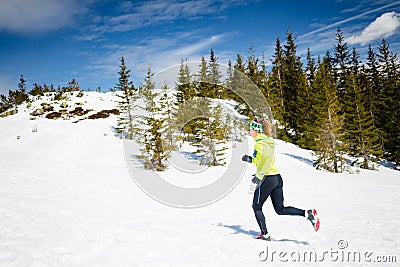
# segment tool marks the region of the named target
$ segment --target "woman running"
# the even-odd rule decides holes
[[[266,227],[265,218],[261,208],[269,196],[271,196],[272,203],[275,210],[278,215],[286,215],[303,216],[310,221],[315,230],[318,231],[320,223],[318,218],[316,217],[317,213],[315,209],[304,210],[289,206],[285,207],[283,203],[283,181],[279,171],[276,167],[275,162],[275,143],[271,133],[272,131],[272,124],[264,119],[259,120],[255,119],[250,126],[250,132],[255,142],[253,156],[245,155],[242,158],[243,161],[255,164],[257,171],[252,181],[256,186],[254,193],[252,206],[255,214],[256,219],[261,231],[260,235],[255,238],[262,239],[270,241],[271,239]]]

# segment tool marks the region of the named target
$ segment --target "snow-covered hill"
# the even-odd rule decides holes
[[[253,236],[259,232],[251,206],[252,196],[248,194],[249,182],[254,169],[249,167],[246,174],[235,189],[223,199],[211,205],[196,209],[179,209],[163,205],[144,194],[134,182],[128,170],[124,157],[122,140],[115,136],[112,127],[116,125],[116,116],[95,120],[51,120],[41,117],[34,121],[29,114],[35,107],[20,107],[18,114],[0,119],[0,266],[264,266],[271,263],[284,264],[313,265],[315,260],[303,259],[304,254],[317,256],[317,261],[323,265],[354,265],[353,255],[360,255],[360,264],[376,265],[378,261],[400,261],[399,203],[400,199],[400,172],[383,167],[378,171],[361,170],[360,174],[334,174],[315,170],[312,166],[312,156],[310,152],[281,141],[277,141],[277,159],[284,181],[285,204],[306,208],[318,208],[322,228],[316,234],[304,218],[279,216],[275,214],[270,201],[264,206],[268,227],[273,238],[272,242],[254,240]],[[103,94],[86,92],[81,101],[84,108],[93,109],[92,113],[105,109],[115,108],[115,96],[111,93]],[[215,176],[221,168],[215,168]],[[37,133],[31,130],[37,126]],[[207,175],[213,174],[213,168]],[[346,261],[349,252],[350,260]]]

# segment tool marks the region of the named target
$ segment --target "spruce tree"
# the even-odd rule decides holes
[[[141,148],[140,149],[145,160],[145,168],[154,169],[158,171],[163,171],[166,167],[166,161],[171,152],[172,148],[165,143],[164,138],[166,134],[166,125],[167,117],[163,108],[160,104],[159,101],[160,96],[155,92],[155,84],[153,80],[154,74],[151,73],[150,67],[148,67],[147,75],[143,84],[139,88],[139,92],[144,103],[140,108],[142,109],[143,113],[139,116],[135,130],[136,141],[137,141]]]
[[[226,93],[223,86],[221,86],[221,81],[222,75],[220,69],[220,65],[218,61],[218,59],[215,55],[215,54],[212,48],[210,51],[210,55],[209,62],[207,68],[207,78],[209,83],[209,91],[207,97],[214,98],[226,98]]]
[[[374,155],[378,157],[382,155],[380,143],[380,137],[379,130],[375,127],[370,113],[367,106],[366,99],[367,101],[366,92],[364,75],[361,71],[359,56],[355,48],[354,47],[352,54],[352,63],[350,68],[348,86],[345,91],[347,95],[344,103],[345,125],[347,149],[351,155],[363,158],[362,168],[370,169],[370,163],[372,160],[370,156]]]
[[[303,120],[301,124],[299,124],[299,139],[298,143],[301,147],[309,149],[315,149],[315,129],[314,123],[316,118],[312,108],[316,100],[314,99],[316,94],[315,81],[315,77],[316,67],[315,58],[311,54],[310,48],[307,52],[307,64],[305,70],[307,79],[306,80],[307,85],[305,86],[306,90],[299,91],[299,107],[303,115],[302,116]]]
[[[200,156],[200,165],[214,166],[225,165],[225,159],[226,141],[224,126],[222,121],[223,115],[222,107],[218,104],[217,106],[213,107],[212,103],[210,103],[204,110],[203,116],[196,121],[198,126],[196,129],[195,136],[195,140],[196,140],[193,144],[197,149],[195,153]]]
[[[119,92],[117,95],[119,99],[118,103],[118,107],[120,114],[118,118],[117,127],[117,132],[122,134],[123,132],[125,138],[133,139],[134,128],[133,119],[134,121],[133,111],[137,94],[136,90],[133,84],[129,79],[131,70],[126,67],[124,56],[121,59],[120,71],[118,72],[119,76],[119,82],[114,86],[115,90]]]
[[[11,108],[12,108],[12,103],[10,103],[9,98],[5,95],[1,94],[0,97],[0,114],[6,111]]]
[[[257,114],[261,115],[265,113],[269,113],[269,106],[265,105],[265,100],[264,96],[262,92],[255,82],[248,77],[246,73],[246,67],[243,63],[243,58],[241,54],[237,54],[237,60],[234,66],[233,76],[232,81],[232,90],[237,94],[239,103],[237,107],[238,112],[251,118]]]
[[[235,117],[234,117],[230,114],[228,113],[223,116],[222,117],[221,123],[222,121],[223,136],[224,136],[226,141],[233,141],[234,139],[233,129],[234,125],[233,120],[234,122]]]
[[[175,82],[177,103],[180,104],[193,98],[196,94],[196,92],[192,82],[192,77],[188,64],[182,60],[180,64],[180,67],[178,75],[178,79],[176,83]]]
[[[164,145],[166,149],[171,151],[177,149],[177,144],[178,138],[177,127],[175,119],[176,109],[177,109],[176,102],[176,94],[172,92],[166,83],[161,88],[159,104],[161,109],[162,117],[165,118],[164,125],[165,123],[165,130],[163,138],[164,140]]]
[[[176,92],[176,107],[177,111],[174,117],[178,126],[183,128],[179,130],[181,130],[181,134],[186,137],[182,138],[189,138],[194,133],[196,126],[196,121],[188,118],[194,118],[193,112],[195,112],[195,108],[190,106],[196,101],[196,97],[201,95],[207,91],[205,88],[203,93],[202,87],[206,88],[208,84],[202,80],[207,81],[206,72],[206,65],[204,57],[202,57],[203,74],[195,75],[196,80],[193,79],[190,69],[186,62],[182,61],[178,75],[177,81],[175,84]]]
[[[334,58],[335,70],[334,74],[338,85],[338,94],[339,100],[342,105],[345,100],[347,84],[349,74],[350,56],[350,51],[348,50],[348,46],[344,38],[343,33],[339,27],[336,33],[336,37],[335,39],[337,42],[334,47],[334,53],[335,57]]]
[[[201,62],[199,66],[199,70],[195,77],[196,88],[197,92],[197,96],[202,97],[208,97],[210,88],[210,83],[208,79],[207,70],[208,72],[208,65],[203,55],[201,58]]]
[[[29,97],[26,92],[26,80],[25,80],[23,75],[20,75],[19,83],[18,86],[18,90],[15,91],[15,95],[14,102],[15,106],[16,106],[29,101]]]
[[[25,102],[29,102],[29,97],[27,93],[25,92],[26,90],[26,81],[23,76],[22,74],[19,81],[18,88],[18,89],[14,91],[9,89],[8,96],[2,95],[1,98],[1,110],[4,111],[8,109],[13,108],[17,109],[17,106]]]
[[[231,85],[232,90],[235,94],[236,98],[233,99],[238,102],[238,106],[236,108],[240,114],[249,115],[250,113],[250,109],[244,98],[245,96],[248,92],[246,84],[247,84],[246,80],[245,71],[245,66],[243,62],[243,56],[239,53],[238,52],[236,61],[234,65],[232,78]]]
[[[269,97],[268,83],[268,79],[269,75],[267,69],[267,64],[266,62],[264,53],[263,52],[262,57],[260,64],[260,68],[258,78],[258,86],[261,90],[268,102],[270,102]],[[270,103],[267,104],[271,105]]]
[[[247,76],[245,80],[246,84],[246,96],[250,101],[252,105],[251,107],[252,111],[260,116],[265,112],[270,110],[271,108],[269,105],[268,100],[265,96],[266,86],[266,81],[264,76],[262,81],[261,71],[259,69],[259,59],[255,56],[255,52],[253,47],[249,47],[249,55],[246,60],[245,72]]]
[[[312,86],[311,85],[313,84],[315,77],[316,66],[315,59],[311,54],[311,51],[309,47],[307,50],[307,61],[306,70],[308,85]]]
[[[34,82],[33,87],[29,92],[30,95],[35,96],[43,96],[45,91],[42,87],[42,86],[36,83],[35,84]]]
[[[224,85],[226,88],[226,92],[227,98],[233,100],[237,101],[237,95],[232,91],[233,73],[233,68],[231,60],[228,60],[228,66],[226,76],[226,80],[224,81]]]
[[[278,126],[281,125],[286,129],[286,124],[284,120],[285,102],[283,94],[283,83],[284,85],[283,78],[283,52],[279,37],[278,39],[277,37],[275,47],[275,52],[273,56],[271,72],[268,78],[268,100],[275,118],[278,122]],[[278,127],[278,136],[285,140],[286,134],[280,134],[279,129],[281,127]]]
[[[80,87],[78,83],[75,79],[73,79],[69,82],[68,83],[67,91],[69,92],[80,91],[81,88]]]
[[[245,72],[243,61],[243,58],[241,54],[237,54],[236,62],[233,66],[231,77],[231,84],[232,92],[234,93],[233,98],[236,101],[240,104],[243,104],[244,102],[240,94],[244,93],[241,86],[243,82],[243,76]]]
[[[378,48],[379,53],[377,55],[379,62],[379,70],[381,74],[382,98],[380,113],[380,118],[382,130],[385,132],[384,150],[388,159],[397,162],[395,163],[400,163],[400,140],[399,136],[400,128],[400,116],[399,112],[400,106],[400,67],[397,54],[390,51],[389,45],[384,38],[381,44]]]
[[[303,92],[307,90],[306,76],[302,68],[302,63],[299,56],[297,54],[297,47],[295,44],[295,38],[289,28],[286,37],[286,43],[284,46],[283,56],[282,77],[283,84],[282,85],[283,96],[285,105],[283,114],[284,120],[286,123],[286,133],[294,143],[297,143],[301,132],[301,124],[304,122],[303,113],[299,104],[299,100],[307,94]]]
[[[383,106],[382,101],[382,91],[381,78],[381,74],[379,70],[379,63],[376,57],[376,55],[370,44],[369,46],[365,70],[366,80],[366,101],[367,107],[370,113],[374,124],[377,128],[382,129],[381,115],[380,110]],[[383,137],[381,137],[381,141],[383,144]]]
[[[319,66],[315,76],[316,98],[315,106],[313,104],[313,109],[316,115],[315,127],[316,141],[316,152],[317,158],[314,162],[314,165],[319,169],[323,169],[337,173],[342,172],[344,168],[344,160],[343,156],[345,149],[343,126],[343,117],[340,113],[340,106],[337,94],[337,87],[333,72],[332,60],[328,52]]]
[[[245,71],[246,69],[246,74],[254,83],[258,85],[260,84],[259,79],[258,60],[255,55],[254,47],[250,47],[249,50],[249,55],[247,58],[246,66]]]
[[[25,93],[26,91],[26,80],[25,80],[23,75],[20,75],[19,84],[18,83],[18,88],[21,93]]]

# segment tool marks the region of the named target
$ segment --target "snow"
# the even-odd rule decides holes
[[[253,167],[249,165],[243,178],[230,194],[214,204],[196,209],[182,209],[170,207],[155,201],[140,190],[131,177],[123,154],[123,141],[114,135],[112,127],[116,125],[116,116],[97,120],[84,120],[74,124],[71,120],[50,120],[43,118],[31,121],[28,108],[20,108],[18,114],[0,119],[0,266],[264,266],[271,263],[284,264],[276,254],[273,263],[270,257],[264,262],[266,251],[295,252],[316,251],[321,259],[324,251],[370,251],[375,256],[396,256],[400,262],[399,204],[400,200],[400,172],[381,166],[378,171],[361,170],[359,174],[334,174],[316,170],[312,166],[312,153],[277,139],[277,162],[284,181],[285,204],[303,208],[317,208],[322,223],[319,232],[315,233],[309,223],[304,218],[276,215],[269,200],[264,206],[268,229],[272,236],[273,242],[255,240],[251,237],[258,234],[259,230],[251,208],[252,196],[248,192]],[[111,93],[103,94],[92,92],[85,95],[80,101],[87,101],[84,108],[93,108],[94,112],[115,107],[115,96]],[[221,166],[196,173],[195,185],[212,182],[212,177],[217,177],[224,171]],[[177,178],[177,170],[170,168],[163,175],[190,187],[190,173]],[[346,250],[337,249],[339,240],[349,243]],[[335,265],[343,262],[335,262],[327,258],[320,264]],[[299,266],[316,264],[312,262],[296,262]],[[37,124],[38,132],[32,132],[33,123]],[[354,262],[344,262],[346,266],[353,266]],[[378,263],[361,261],[362,265]]]

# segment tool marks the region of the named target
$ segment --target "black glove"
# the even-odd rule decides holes
[[[242,161],[248,162],[251,163],[252,161],[252,157],[247,155],[243,155],[242,157]]]
[[[256,175],[253,175],[252,182],[257,185],[259,185],[261,181],[261,180],[256,177]]]

